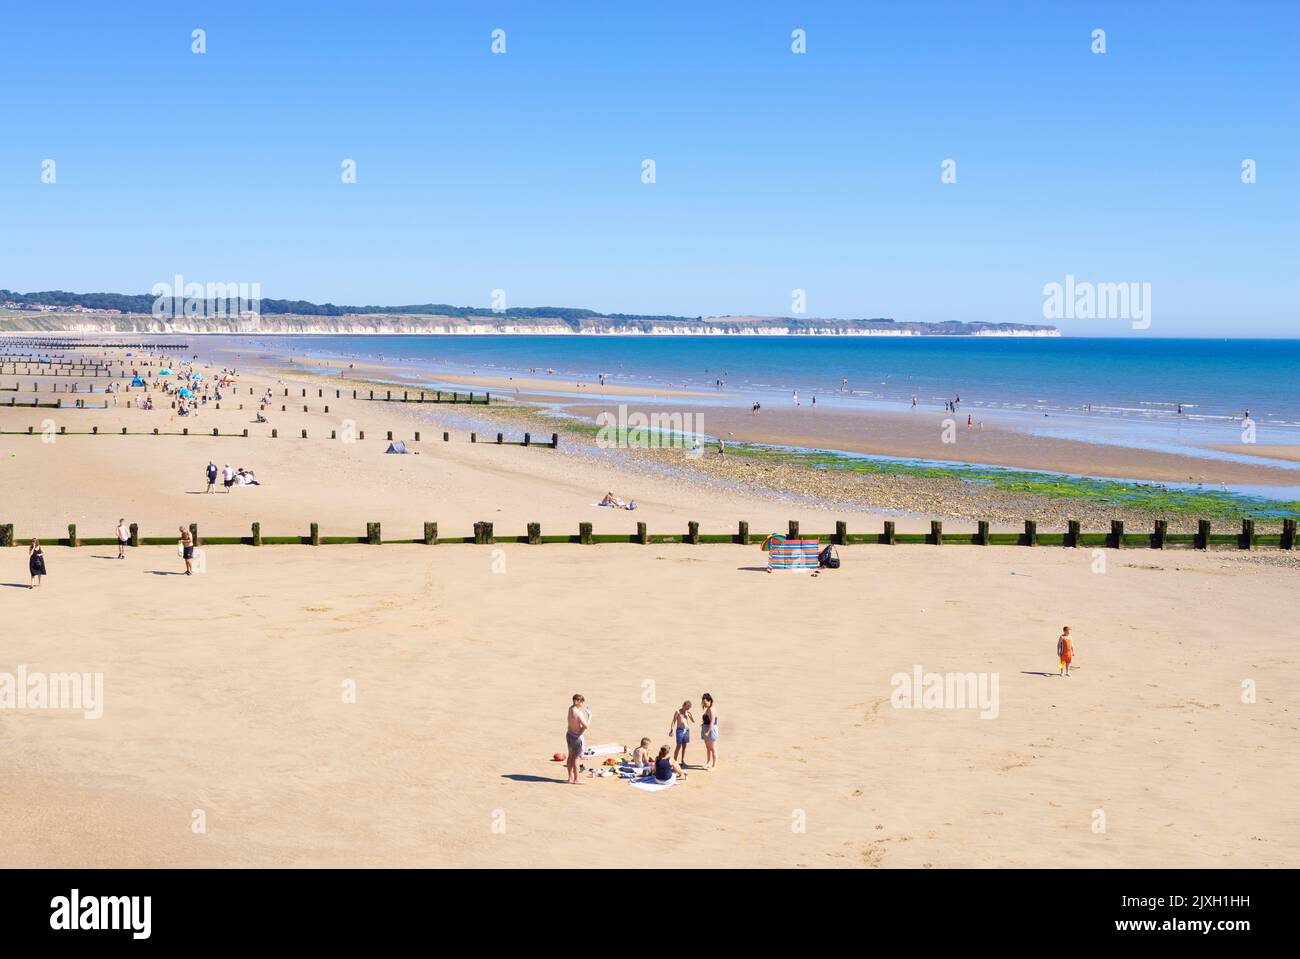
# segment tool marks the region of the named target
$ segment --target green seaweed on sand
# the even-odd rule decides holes
[[[1092,506],[1112,506],[1157,513],[1204,517],[1235,517],[1254,516],[1274,518],[1300,516],[1300,501],[1284,501],[1226,491],[1148,483],[963,464],[948,465],[854,455],[822,450],[800,450],[753,444],[728,445],[728,454],[809,468],[881,475],[911,476],[934,479],[951,479],[986,485],[1002,492],[1070,500]]]
[[[1300,516],[1300,501],[1285,501],[1227,491],[967,464],[946,464],[844,453],[835,451],[772,446],[758,443],[727,443],[727,456],[765,462],[772,465],[866,474],[957,481],[983,485],[1005,493],[1073,501],[1082,506],[1119,508],[1187,518],[1241,518],[1250,516],[1269,519]],[[640,427],[603,427],[587,422],[565,422],[563,429],[583,435],[611,440],[619,447],[688,447],[695,438],[683,432]]]

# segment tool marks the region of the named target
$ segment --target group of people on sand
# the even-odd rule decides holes
[[[226,493],[236,486],[262,485],[253,472],[242,467],[232,468],[228,463],[219,471],[214,462],[210,461],[205,470],[205,474],[207,485],[204,493],[211,493],[216,492],[216,485],[219,477]]]
[[[691,726],[695,721],[692,702],[688,700],[674,711],[668,734],[674,741],[674,746],[663,745],[652,755],[652,738],[644,736],[632,754],[631,766],[634,775],[651,779],[658,784],[669,785],[680,779],[686,779],[686,752],[691,736]],[[586,735],[590,729],[591,713],[582,694],[575,693],[566,716],[566,769],[568,784],[579,784],[580,764],[586,748]],[[716,767],[716,745],[718,738],[719,718],[712,694],[705,692],[701,697],[700,734],[706,750],[706,763],[696,768],[706,771]]]

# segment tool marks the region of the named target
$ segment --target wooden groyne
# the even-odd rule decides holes
[[[847,522],[839,520],[833,533],[800,533],[798,521],[790,521],[784,536],[840,546],[861,545],[1005,546],[1113,549],[1217,549],[1252,550],[1265,547],[1289,551],[1296,549],[1296,518],[1283,519],[1281,533],[1257,534],[1254,519],[1244,519],[1238,532],[1215,533],[1209,520],[1200,520],[1195,533],[1168,533],[1166,520],[1157,520],[1150,532],[1128,532],[1122,521],[1112,521],[1110,531],[1082,531],[1077,521],[1071,521],[1066,532],[1040,533],[1034,520],[1026,520],[1023,532],[991,533],[988,521],[980,521],[976,532],[944,532],[941,521],[932,521],[929,533],[897,533],[894,521],[885,521],[880,532],[850,533]],[[650,534],[646,523],[638,521],[635,534],[595,534],[592,522],[579,522],[576,533],[543,534],[541,523],[527,523],[525,535],[497,535],[493,521],[477,521],[470,536],[439,537],[438,522],[426,521],[420,537],[385,539],[379,522],[367,522],[364,534],[321,535],[320,524],[313,522],[306,534],[263,535],[259,521],[252,524],[248,535],[201,536],[197,523],[189,526],[196,545],[302,545],[359,544],[485,545],[498,544],[707,544],[757,545],[772,533],[751,533],[748,522],[739,522],[735,533],[700,533],[698,522],[691,521],[684,532]],[[69,524],[67,537],[37,537],[41,542],[75,547],[117,545],[116,536],[80,538],[75,524]],[[141,535],[137,523],[130,524],[131,546],[174,545],[178,537]],[[17,536],[12,523],[0,524],[0,547],[10,547],[30,541],[31,536]]]

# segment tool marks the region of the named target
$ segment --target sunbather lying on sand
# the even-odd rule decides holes
[[[611,491],[607,491],[603,499],[596,505],[604,507],[632,510],[636,509],[636,503],[634,500],[629,502],[623,500],[615,496]]]

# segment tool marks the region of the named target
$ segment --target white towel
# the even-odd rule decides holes
[[[674,773],[674,777],[667,782],[658,782],[651,777],[642,779],[632,780],[629,782],[633,787],[651,792],[661,791],[672,787],[677,784],[677,778]]]

